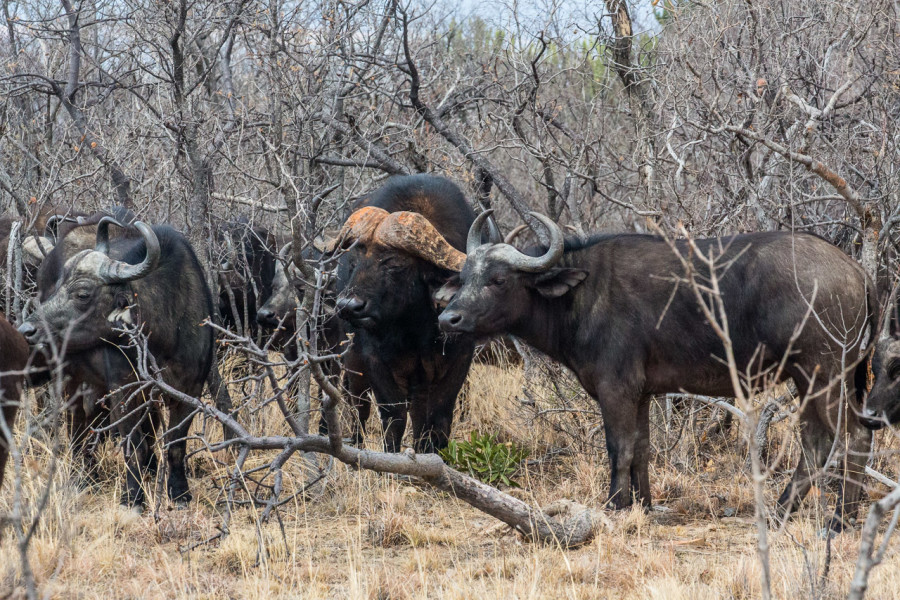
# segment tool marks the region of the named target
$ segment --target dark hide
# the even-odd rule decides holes
[[[691,285],[674,283],[673,277],[684,278],[685,269],[665,240],[645,235],[602,235],[583,241],[568,241],[561,259],[546,272],[528,274],[492,257],[493,245],[483,245],[469,255],[459,280],[441,291],[445,298],[457,292],[440,319],[444,330],[479,335],[512,334],[569,367],[602,410],[611,467],[610,503],[619,508],[631,505],[633,496],[650,506],[649,457],[649,408],[651,395],[682,391],[713,396],[734,396],[722,342],[704,317]],[[786,352],[790,351],[780,378],[792,377],[805,400],[800,407],[802,455],[791,481],[778,501],[781,513],[790,513],[801,501],[824,468],[837,429],[848,438],[847,473],[860,474],[864,469],[871,436],[858,421],[859,360],[863,339],[873,340],[874,293],[861,267],[834,246],[812,235],[772,232],[696,241],[701,252],[725,250],[717,270],[738,371],[772,376]],[[855,517],[862,492],[858,474],[846,478],[833,527]],[[695,260],[700,283],[707,284],[708,270]],[[851,409],[839,394],[841,378],[847,386]],[[683,257],[691,254],[685,242],[676,243]],[[808,315],[808,302],[814,296],[815,315]],[[807,322],[791,343],[796,329],[808,317]]]
[[[7,435],[12,433],[19,402],[22,379],[22,372],[26,365],[29,353],[28,345],[25,338],[0,314],[0,405],[2,409],[0,413],[3,423],[0,427],[0,491],[3,485],[5,467],[9,453],[9,439]]]
[[[874,380],[872,388],[866,398],[865,405],[862,415],[862,423],[871,429],[879,429],[888,424],[895,424],[900,423],[900,340],[893,338],[878,341],[871,363],[871,374]]]
[[[445,447],[449,440],[455,403],[472,359],[474,344],[471,336],[442,336],[437,323],[438,310],[431,296],[453,274],[418,257],[395,249],[373,244],[369,247],[358,244],[340,259],[338,314],[347,322],[348,330],[355,333],[354,344],[358,350],[363,372],[373,390],[384,429],[386,449],[391,452],[399,451],[408,415],[411,421],[416,451],[429,452]],[[358,205],[378,207],[390,212],[411,211],[423,215],[454,248],[464,251],[468,230],[475,216],[457,186],[445,179],[427,175],[393,177]]]
[[[277,264],[271,286],[272,292],[268,300],[257,311],[257,321],[271,338],[271,348],[282,352],[287,360],[292,362],[298,360],[296,312],[302,301],[306,288],[300,281],[300,272],[292,263],[287,269],[280,259]],[[350,397],[350,403],[357,412],[358,418],[353,425],[352,438],[357,445],[362,443],[363,425],[368,419],[371,408],[368,396],[370,388],[364,376],[360,374],[364,367],[355,345],[348,349],[340,346],[346,338],[343,323],[333,312],[335,298],[332,284],[324,291],[322,299],[328,313],[317,334],[318,350],[320,355],[343,352],[347,350],[343,360],[344,369],[343,384]],[[314,248],[306,248],[302,252],[303,259],[312,266],[319,266],[322,254]],[[326,376],[337,377],[341,366],[330,360],[326,365]],[[327,426],[323,418],[320,422],[320,433],[327,434]],[[310,340],[310,331],[305,331],[304,338]]]
[[[274,236],[264,227],[252,227],[246,220],[222,223],[217,229],[216,234],[221,254],[218,276],[219,288],[219,313],[223,326],[255,338],[257,330],[257,307],[264,305],[271,295],[276,266],[275,255],[277,251]]]
[[[96,243],[97,225],[103,217],[111,216],[123,224],[132,224],[137,218],[127,207],[115,206],[89,215],[73,211],[54,223],[52,218],[45,219],[44,236],[56,245],[48,247],[48,254],[36,274],[38,301],[44,301],[41,290],[51,290],[55,285],[55,280],[66,261],[82,251],[92,249]],[[96,388],[68,372],[69,378],[63,390],[67,409],[67,422],[74,455],[80,458],[84,470],[89,480],[93,478],[96,462],[89,443],[94,429],[103,428],[109,424],[109,410],[107,404],[99,401],[107,392],[104,388]],[[32,358],[29,375],[29,384],[39,385],[50,381],[50,374],[44,352],[37,352]],[[113,227],[109,231],[111,239],[139,239],[141,235],[132,228]]]
[[[188,395],[200,396],[213,358],[213,331],[200,324],[212,314],[212,300],[203,271],[188,241],[170,226],[154,226],[161,252],[157,267],[144,277],[123,283],[107,284],[92,276],[91,262],[97,252],[78,253],[73,257],[68,255],[65,240],[56,246],[44,262],[39,273],[40,305],[20,328],[33,345],[46,346],[48,332],[58,345],[65,337],[65,370],[74,382],[83,383],[102,394],[111,393],[112,419],[120,421],[117,428],[125,441],[127,480],[122,503],[134,506],[143,503],[142,474],[156,467],[152,448],[159,419],[157,405],[153,402],[148,410],[125,416],[151,396],[148,390],[143,397],[126,398],[127,394],[115,391],[136,379],[132,366],[137,357],[134,350],[127,347],[130,340],[113,330],[130,321],[148,334],[148,344],[166,382]],[[170,498],[182,502],[191,500],[185,473],[185,439],[193,416],[190,407],[166,397],[169,413],[169,427],[167,436],[169,475],[167,489]],[[126,235],[110,239],[110,257],[131,265],[139,264],[146,255],[145,241]]]

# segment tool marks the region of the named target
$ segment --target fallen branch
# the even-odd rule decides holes
[[[502,521],[531,541],[557,545],[564,548],[576,547],[590,541],[601,527],[606,527],[608,523],[602,511],[583,509],[561,520],[514,497],[451,468],[437,454],[416,454],[411,448],[402,453],[390,453],[361,449],[344,444],[337,407],[343,400],[342,392],[327,379],[316,356],[310,353],[303,356],[298,360],[310,365],[320,389],[326,393],[321,411],[328,424],[328,437],[301,433],[293,436],[254,436],[232,416],[169,385],[163,378],[152,356],[146,350],[146,339],[137,343],[139,356],[136,365],[141,379],[151,381],[162,393],[193,408],[198,412],[219,422],[232,434],[231,438],[208,446],[211,452],[239,446],[242,458],[251,450],[282,450],[277,463],[269,467],[273,472],[292,455],[299,452],[313,452],[328,455],[357,468],[412,477],[449,494]],[[227,534],[227,523],[221,528],[219,536]]]

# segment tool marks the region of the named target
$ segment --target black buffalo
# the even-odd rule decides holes
[[[257,331],[257,311],[271,296],[276,267],[275,254],[276,250],[274,236],[265,228],[251,225],[245,220],[236,220],[223,223],[216,228],[216,236],[223,250],[218,274],[219,292],[219,313],[224,326],[254,338]]]
[[[868,393],[862,415],[862,422],[871,429],[879,429],[888,424],[895,424],[900,423],[900,339],[887,338],[879,341],[876,346],[871,365],[872,388]]]
[[[22,335],[8,322],[4,316],[0,315],[0,408],[0,455],[0,491],[3,485],[5,466],[7,461],[12,440],[12,432],[19,403],[23,371],[26,365],[29,355],[28,344]]]
[[[132,227],[138,238],[127,236],[109,240],[109,225],[122,226],[114,219],[106,216],[97,225],[95,247],[67,257],[63,244],[57,245],[43,262],[39,276],[39,299],[35,312],[18,328],[33,346],[46,347],[52,344],[64,350],[65,369],[74,379],[104,392],[113,392],[136,379],[134,366],[137,356],[128,336],[119,332],[124,326],[139,327],[148,337],[148,348],[167,383],[190,396],[199,396],[213,360],[213,332],[200,324],[212,314],[212,301],[202,268],[186,238],[169,226],[150,226],[136,221]],[[156,467],[152,445],[159,419],[155,401],[145,411],[138,407],[155,393],[149,390],[139,395],[118,393],[112,404],[112,413],[125,442],[127,473],[123,504],[141,506],[144,496],[141,481],[143,473]],[[166,397],[169,410],[167,495],[175,501],[186,502],[191,499],[185,472],[185,441],[193,416],[191,408],[180,402]]]
[[[631,505],[633,495],[646,506],[651,502],[649,474],[649,408],[651,395],[682,391],[715,396],[734,396],[734,383],[726,366],[724,344],[702,313],[693,287],[684,282],[685,265],[665,240],[649,235],[596,235],[585,240],[565,240],[559,227],[547,218],[533,213],[548,229],[552,240],[549,249],[537,256],[526,255],[505,244],[478,244],[477,221],[467,247],[467,260],[458,280],[449,283],[438,296],[453,297],[439,321],[446,332],[460,332],[482,336],[509,332],[569,367],[601,408],[611,469],[610,503],[618,508]],[[771,232],[695,241],[700,252],[718,255],[718,280],[738,372],[762,378],[748,384],[753,389],[769,378],[793,378],[804,400],[800,408],[802,456],[778,504],[785,514],[794,509],[810,489],[811,482],[825,467],[837,429],[847,441],[846,476],[833,527],[838,529],[856,514],[861,493],[858,476],[864,469],[871,435],[857,419],[861,345],[873,335],[874,300],[870,283],[859,265],[826,241],[812,235]],[[700,285],[709,285],[710,271],[700,260],[691,259]],[[692,256],[688,242],[678,241],[674,246],[683,257]],[[842,398],[841,385],[847,385],[847,395]]]
[[[361,369],[373,390],[383,426],[387,451],[398,452],[409,415],[416,451],[431,451],[447,446],[456,399],[471,364],[474,346],[471,336],[442,336],[437,323],[438,311],[432,296],[462,265],[467,232],[475,216],[461,192],[452,182],[432,175],[394,177],[365,199],[344,225],[329,249],[349,248],[339,265],[337,312],[354,336],[354,345],[363,364]]]
[[[38,270],[36,276],[38,291],[54,288],[60,265],[79,253],[93,248],[96,243],[98,225],[103,218],[112,217],[119,223],[131,225],[137,218],[128,208],[119,205],[90,214],[76,211],[51,215],[45,219],[44,237],[26,237],[24,247],[31,253],[35,267],[40,267],[46,255],[53,266]],[[85,473],[89,479],[93,479],[96,463],[89,441],[95,429],[102,429],[109,425],[109,411],[106,405],[98,401],[107,393],[105,386],[95,386],[81,379],[77,374],[69,371],[64,390],[67,421],[74,455],[80,459]],[[49,382],[51,372],[44,353],[39,352],[34,355],[29,366],[29,381],[33,386]],[[116,238],[131,238],[137,240],[141,238],[140,232],[130,226],[113,230],[110,234]]]
[[[281,351],[288,361],[298,360],[297,314],[306,286],[301,285],[301,274],[292,261],[291,242],[283,244],[279,252],[269,298],[257,311],[257,321],[270,335],[273,349]],[[371,407],[368,397],[370,387],[361,371],[365,368],[355,344],[345,351],[340,343],[347,338],[342,323],[333,312],[335,298],[333,281],[331,277],[324,291],[322,301],[332,309],[321,325],[317,337],[319,354],[343,352],[344,386],[350,396],[350,402],[357,412],[357,418],[353,425],[352,437],[355,444],[361,444],[364,432],[364,424],[369,418]],[[302,258],[314,268],[321,264],[322,253],[314,248],[306,248],[301,254]],[[329,361],[326,375],[337,376],[337,365]],[[320,423],[320,433],[327,433],[324,418]],[[310,339],[312,333],[305,330],[303,338]]]

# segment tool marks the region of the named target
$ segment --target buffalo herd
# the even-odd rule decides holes
[[[548,242],[521,251],[501,238],[488,210],[476,216],[458,186],[440,176],[396,176],[359,200],[328,244],[295,254],[317,267],[332,266],[334,273],[322,295],[327,310],[319,335],[325,347],[342,348],[343,384],[358,416],[353,442],[361,443],[372,397],[381,419],[386,451],[398,452],[409,420],[415,451],[434,452],[449,444],[455,404],[472,362],[477,341],[510,335],[568,367],[602,411],[610,468],[609,506],[650,505],[650,406],[653,395],[681,392],[717,396],[751,395],[771,384],[791,378],[799,391],[801,457],[777,503],[780,515],[794,510],[824,470],[838,440],[843,451],[843,481],[831,528],[838,531],[854,521],[863,495],[862,479],[874,429],[900,421],[900,341],[876,338],[880,328],[877,295],[864,270],[838,248],[813,235],[782,231],[689,241],[634,234],[566,238],[557,223],[535,212],[529,216]],[[214,315],[223,326],[250,338],[262,335],[291,362],[301,355],[298,339],[309,337],[296,312],[305,292],[289,241],[241,219],[221,224],[214,235],[223,257],[216,263],[219,297],[214,299],[203,267],[187,238],[169,226],[148,226],[124,208],[93,214],[65,214],[42,220],[42,234],[26,237],[21,246],[37,290],[32,310],[16,329],[0,317],[0,485],[23,381],[35,385],[48,378],[54,364],[62,365],[76,446],[99,419],[115,424],[126,452],[126,478],[122,502],[132,507],[143,504],[142,476],[157,469],[154,439],[167,407],[168,496],[177,503],[192,500],[185,471],[185,445],[194,410],[140,378],[136,364],[147,364],[171,392],[199,397],[214,361],[214,330],[203,324]],[[0,235],[10,231],[0,220]]]

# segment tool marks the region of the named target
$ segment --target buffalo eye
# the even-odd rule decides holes
[[[889,365],[888,370],[888,377],[891,381],[895,381],[900,379],[900,360],[895,360]]]
[[[506,277],[499,275],[493,275],[489,280],[489,285],[494,286],[503,286],[506,282]]]
[[[90,290],[86,288],[79,288],[74,291],[74,295],[77,300],[84,301],[88,300],[93,296]]]

